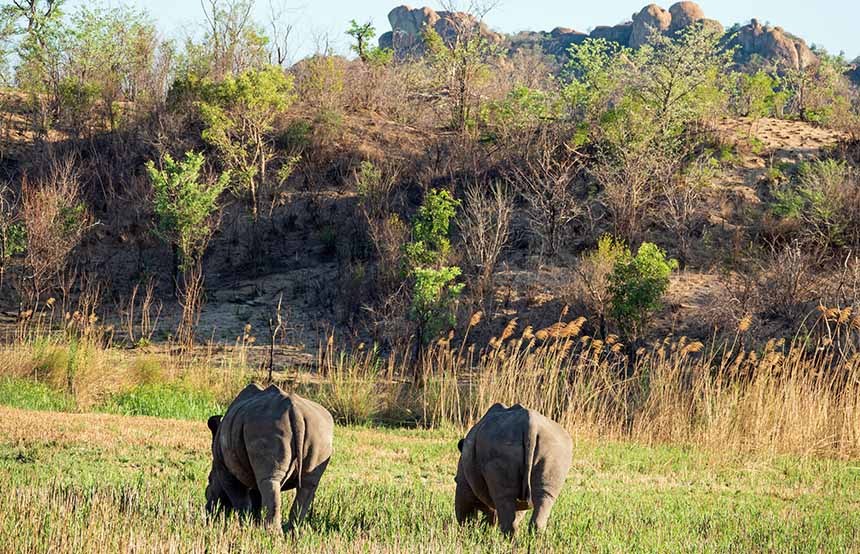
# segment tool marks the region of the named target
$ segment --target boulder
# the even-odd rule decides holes
[[[730,42],[730,46],[738,46],[737,57],[739,62],[748,63],[754,55],[773,63],[783,69],[803,69],[818,63],[818,59],[804,41],[785,32],[782,28],[763,25],[754,18],[749,24],[740,28]]]
[[[391,26],[391,31],[382,34],[379,39],[379,47],[393,49],[398,58],[423,55],[425,45],[423,35],[426,29],[434,29],[446,43],[451,45],[462,32],[475,30],[491,42],[498,42],[502,39],[501,35],[493,32],[482,23],[468,13],[458,12],[436,11],[428,7],[418,8],[403,5],[395,8],[388,13],[388,19]]]
[[[638,48],[647,43],[650,36],[654,33],[665,33],[669,31],[672,19],[672,15],[667,11],[654,4],[650,4],[644,8],[638,13],[633,15],[633,21],[629,46],[633,48]]]
[[[689,1],[681,1],[673,5],[668,9],[671,16],[669,31],[673,33],[677,32],[705,18],[704,12],[696,3]]]
[[[625,47],[629,46],[632,32],[633,22],[627,22],[613,26],[599,26],[594,28],[589,37],[596,39],[603,39],[615,42]]]

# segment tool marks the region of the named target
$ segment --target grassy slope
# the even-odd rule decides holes
[[[477,528],[461,530],[453,523],[453,475],[457,458],[454,433],[353,428],[337,428],[335,457],[323,482],[312,519],[295,537],[275,537],[257,528],[205,521],[202,494],[208,468],[208,431],[203,423],[96,414],[73,414],[0,408],[0,552],[22,552],[195,551],[320,551],[510,551],[510,546],[496,533]],[[535,546],[537,551],[803,551],[860,551],[860,469],[856,463],[778,458],[752,461],[730,455],[707,454],[683,449],[577,441],[574,464],[566,491],[554,510],[550,532]],[[530,539],[521,534],[517,546],[525,552]]]

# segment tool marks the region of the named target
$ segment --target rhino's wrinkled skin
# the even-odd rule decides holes
[[[212,436],[212,450],[213,460],[206,492],[206,508],[211,512],[219,508],[245,513],[250,512],[259,517],[261,508],[265,511],[266,523],[274,528],[281,529],[281,491],[296,488],[297,492],[289,516],[290,526],[298,524],[305,516],[313,501],[317,487],[332,454],[333,418],[325,408],[296,394],[287,394],[274,384],[265,389],[251,383],[236,397],[223,416],[212,416],[208,423]]]
[[[502,531],[509,534],[515,531],[527,509],[533,508],[530,526],[540,531],[545,528],[553,505],[562,488],[571,464],[572,441],[569,435],[561,426],[538,413],[517,404],[509,408],[502,404],[494,404],[458,445],[461,454],[456,477],[455,511],[458,522],[463,523],[475,517],[479,511],[484,513],[488,522],[493,523],[497,521]]]

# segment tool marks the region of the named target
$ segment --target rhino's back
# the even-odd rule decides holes
[[[512,463],[523,463],[526,444],[525,439],[529,436],[536,437],[537,457],[551,457],[558,456],[571,458],[572,440],[566,430],[557,423],[538,412],[517,404],[508,408],[503,407],[490,410],[475,429],[475,452],[480,461],[492,460],[502,457],[510,459]]]

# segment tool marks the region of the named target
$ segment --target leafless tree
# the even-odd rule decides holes
[[[654,201],[675,175],[682,160],[682,155],[660,140],[640,140],[640,137],[614,137],[615,140],[601,146],[596,156],[595,162],[590,165],[590,172],[602,188],[602,199],[613,220],[616,235],[621,237],[629,243],[635,243],[639,238],[644,227],[651,218]],[[622,129],[620,135],[628,132]]]
[[[36,182],[25,179],[22,184],[22,219],[26,230],[25,279],[29,303],[34,306],[51,283],[66,267],[69,257],[91,224],[91,217],[81,198],[78,177],[72,158],[53,162],[47,177]]]
[[[458,222],[462,235],[466,259],[474,275],[473,294],[479,303],[483,303],[493,287],[493,276],[500,255],[510,237],[510,224],[513,213],[513,197],[508,188],[500,183],[496,182],[487,187],[475,182],[468,186],[465,193],[465,204],[459,215]]]
[[[215,77],[222,77],[226,75],[235,74],[255,65],[265,56],[261,41],[254,40],[253,36],[257,31],[252,16],[255,0],[200,0],[207,26],[207,39],[212,58],[212,69]]]
[[[582,162],[578,153],[568,147],[555,130],[546,128],[538,131],[539,135],[531,145],[526,146],[522,158],[512,165],[509,179],[517,191],[525,200],[527,205],[525,213],[531,233],[540,241],[542,253],[553,256],[559,252],[563,244],[565,228],[580,214],[581,210],[575,191],[575,183],[582,170]]]
[[[268,5],[269,9],[268,20],[270,30],[269,59],[269,63],[274,65],[283,66],[288,65],[291,58],[290,47],[290,37],[294,28],[293,24],[288,22],[287,15],[294,10],[288,8],[286,2],[282,0],[269,0]]]

